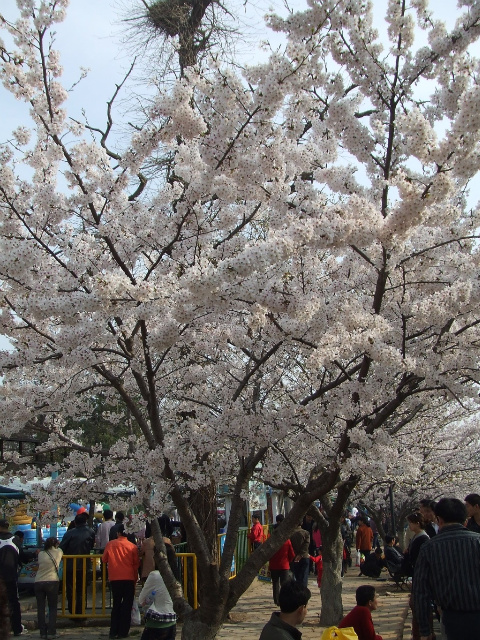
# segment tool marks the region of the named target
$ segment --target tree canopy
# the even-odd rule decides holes
[[[304,11],[268,19],[271,27],[286,34],[288,44],[263,63],[240,72],[213,59],[201,68],[189,65],[173,87],[158,92],[149,106],[145,126],[135,129],[126,148],[114,149],[110,140],[115,127],[114,99],[109,104],[104,128],[69,120],[60,57],[49,34],[66,11],[67,1],[19,1],[20,20],[3,24],[14,46],[1,48],[3,86],[30,107],[30,122],[22,122],[1,149],[0,188],[1,331],[13,344],[0,355],[3,376],[1,430],[6,435],[40,419],[49,436],[45,448],[72,447],[50,492],[61,505],[61,489],[80,476],[85,497],[129,479],[148,516],[157,514],[170,495],[180,513],[205,582],[200,610],[188,613],[183,637],[212,637],[270,553],[284,541],[312,502],[333,489],[344,490],[345,501],[359,479],[390,477],[405,428],[441,401],[469,414],[478,404],[479,368],[478,206],[469,204],[468,189],[479,168],[478,62],[468,52],[480,33],[480,2],[465,2],[453,32],[434,19],[425,2],[389,0],[386,18],[388,43],[382,42],[373,26],[371,4],[360,0],[310,1]],[[265,480],[296,496],[295,507],[271,539],[257,550],[234,580],[228,580],[243,499],[251,476],[260,472]],[[119,437],[111,447],[83,443],[79,434],[68,430],[69,420],[84,419],[100,392],[106,403],[125,405],[138,433]],[[222,560],[217,567],[215,552],[188,500],[197,491],[210,495],[218,482],[232,484],[233,506]],[[161,151],[163,171],[149,182],[142,170]],[[428,44],[415,49],[415,30],[423,31]]]

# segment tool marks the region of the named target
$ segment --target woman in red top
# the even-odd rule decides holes
[[[269,565],[272,583],[274,604],[279,605],[278,597],[281,586],[291,578],[290,565],[291,561],[295,558],[295,553],[289,538],[276,553],[270,558]]]

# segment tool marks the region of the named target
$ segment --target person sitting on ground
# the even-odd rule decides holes
[[[311,596],[311,591],[300,583],[290,580],[281,587],[279,595],[279,600],[280,612],[276,612],[272,613],[271,619],[264,627],[261,633],[259,640],[301,640],[302,633],[296,627],[302,623],[306,615],[308,602]]]
[[[402,565],[404,557],[400,550],[395,546],[395,537],[386,534],[385,540],[386,544],[384,549],[386,565],[392,575],[401,573]]]
[[[375,633],[371,612],[377,609],[378,605],[377,595],[373,586],[369,585],[362,585],[356,589],[356,598],[357,606],[348,614],[343,619],[338,626],[340,628],[353,627],[358,637],[358,640],[382,640],[381,636]]]
[[[360,572],[359,577],[363,575],[368,577],[375,578],[379,578],[383,567],[386,565],[382,557],[382,548],[376,547],[375,552],[366,556],[365,560],[360,566]]]

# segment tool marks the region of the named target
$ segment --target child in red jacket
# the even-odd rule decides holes
[[[311,561],[313,561],[316,567],[317,580],[317,584],[320,589],[321,585],[321,584],[323,572],[323,558],[321,554],[320,554],[316,556],[309,556]]]

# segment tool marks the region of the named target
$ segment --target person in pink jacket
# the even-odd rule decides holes
[[[131,611],[135,594],[135,586],[138,578],[139,554],[136,545],[128,541],[123,523],[118,529],[118,538],[107,543],[101,560],[107,564],[113,602],[111,614],[110,638],[127,638],[129,633],[131,620]]]

